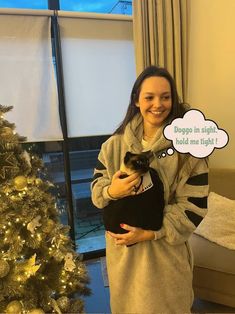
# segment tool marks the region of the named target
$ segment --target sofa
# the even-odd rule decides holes
[[[194,257],[194,270],[193,285],[195,297],[201,299],[229,306],[235,308],[235,249],[228,248],[200,235],[195,232],[190,238],[189,242],[190,242]],[[224,197],[222,200],[229,201],[227,199],[235,200],[235,169],[211,169],[209,175],[210,192],[213,192]],[[230,202],[233,204],[235,205],[235,201]],[[235,212],[235,206],[234,208],[234,214]],[[234,221],[234,227],[235,225],[235,219]],[[235,232],[235,226],[234,228],[234,234]]]

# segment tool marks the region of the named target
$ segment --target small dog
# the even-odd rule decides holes
[[[148,152],[144,152],[139,154],[135,154],[130,152],[127,152],[121,165],[120,169],[123,174],[119,177],[121,178],[125,178],[130,175],[136,172],[138,172],[141,177],[138,183],[134,188],[134,191],[137,193],[143,180],[143,175],[148,172],[150,163],[150,158],[152,157],[152,153],[153,152],[149,151]]]
[[[153,155],[152,152],[144,152],[137,155],[127,151],[120,169],[123,172],[122,179],[134,172],[139,172],[141,176],[140,181],[135,189],[136,195],[126,197],[116,200],[112,200],[103,210],[103,218],[105,229],[115,233],[125,233],[128,232],[119,226],[123,223],[135,227],[139,227],[146,230],[158,230],[161,228],[163,219],[163,211],[165,206],[164,193],[164,186],[156,170],[150,167],[150,162]]]

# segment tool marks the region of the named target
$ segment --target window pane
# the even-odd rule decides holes
[[[105,244],[104,229],[101,210],[97,208],[92,204],[90,187],[93,176],[93,172],[97,162],[97,158],[101,144],[109,137],[105,136],[99,136],[95,137],[84,137],[70,140],[70,161],[71,171],[72,187],[74,211],[75,227],[75,232],[76,246],[81,253],[86,253],[105,249]]]
[[[93,0],[78,0],[80,1],[74,0],[60,0],[60,8],[61,10],[70,11],[89,12],[98,13],[102,13],[121,14],[132,15],[132,0],[130,1],[104,0],[99,0],[101,1]]]
[[[33,0],[35,1],[29,0],[20,0],[22,1],[16,0],[0,0],[0,8],[12,8],[31,9],[48,9],[48,1],[46,0]]]

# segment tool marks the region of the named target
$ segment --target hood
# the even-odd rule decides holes
[[[141,142],[143,137],[143,119],[140,113],[137,113],[134,117],[127,125],[124,132],[124,140],[126,144],[130,147],[130,151],[134,153],[139,153],[143,150]],[[170,147],[172,147],[172,143],[164,137],[163,132],[165,125],[164,125],[159,128],[153,141],[152,148],[151,150],[155,153]]]

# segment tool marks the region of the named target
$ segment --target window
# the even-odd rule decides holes
[[[115,14],[132,15],[132,0],[98,0],[67,0],[56,0],[55,3],[57,3],[61,10],[67,11],[88,12],[96,13]],[[20,0],[22,1],[16,0],[0,0],[0,8],[5,8],[28,9],[37,9],[39,10],[44,9],[48,9],[48,0]]]
[[[30,9],[48,9],[48,1],[46,0],[20,0],[22,1],[16,0],[0,0],[0,8],[11,8]]]
[[[80,1],[74,0],[60,0],[60,8],[61,10],[70,11],[89,12],[98,13],[115,14],[119,14],[132,15],[132,1],[128,1],[106,0],[99,0],[101,1],[93,0],[78,0]]]
[[[68,131],[68,151],[62,136],[55,136],[50,138],[43,136],[38,139],[31,137],[28,144],[37,147],[39,156],[43,159],[46,169],[46,178],[55,185],[55,196],[57,196],[61,222],[72,227],[72,237],[76,242],[78,251],[84,254],[85,258],[99,254],[103,254],[105,248],[104,229],[102,218],[102,211],[96,208],[91,202],[90,187],[97,158],[101,145],[114,131],[123,118],[129,101],[130,90],[135,78],[135,64],[132,27],[132,18],[128,16],[103,15],[98,18],[96,14],[75,14],[70,11],[71,16],[61,10],[58,17],[61,39],[62,61],[64,78],[66,114]],[[64,10],[79,10],[83,12],[89,12],[117,14],[131,14],[131,1],[68,1],[60,0],[60,8]],[[40,1],[0,1],[0,8],[47,9],[48,1]],[[28,127],[32,117],[24,124],[21,114],[17,114],[19,120],[8,118],[11,122],[16,123],[17,130],[20,125]],[[61,67],[54,50],[53,55],[48,64],[53,67]],[[45,28],[48,32],[45,42],[55,44],[56,40],[51,41],[50,24]],[[14,19],[23,18],[25,14],[23,10],[18,10],[19,16],[14,14]],[[27,19],[33,19],[35,28],[36,17],[29,10]],[[45,19],[50,22],[55,20],[47,16],[49,11],[43,16],[36,19]],[[23,47],[22,52],[26,49],[22,34],[18,41]],[[64,169],[70,168],[71,183],[69,181]],[[2,14],[1,19],[3,26],[8,25],[5,20],[6,15]],[[67,185],[71,185],[72,195],[66,193]],[[55,118],[48,117],[48,122],[52,122],[54,131]],[[30,81],[27,76],[23,86],[28,86]],[[24,130],[19,130],[19,134],[28,137]],[[2,38],[6,37],[6,27],[1,27],[4,33]],[[72,6],[75,2],[79,3],[79,7]],[[45,89],[43,89],[43,102],[45,97]],[[15,60],[20,57],[17,51]],[[15,101],[11,100],[10,104],[14,106]],[[47,83],[48,90],[53,89]],[[9,96],[4,103],[9,103]],[[67,157],[66,150],[69,154],[69,163]],[[58,100],[57,93],[55,93],[56,100]],[[40,93],[37,99],[42,98]],[[15,61],[11,64],[14,68]],[[28,33],[29,27],[25,27]],[[2,47],[6,46],[4,41]],[[24,111],[23,116],[27,116]]]
[[[109,136],[94,136],[92,137],[83,137],[71,139],[69,144],[70,154],[71,179],[72,187],[73,204],[74,212],[74,218],[75,236],[76,246],[81,253],[85,253],[103,250],[105,249],[104,227],[102,217],[102,211],[93,205],[91,199],[91,192],[90,187],[93,176],[93,171],[97,163],[97,158],[101,145]]]

